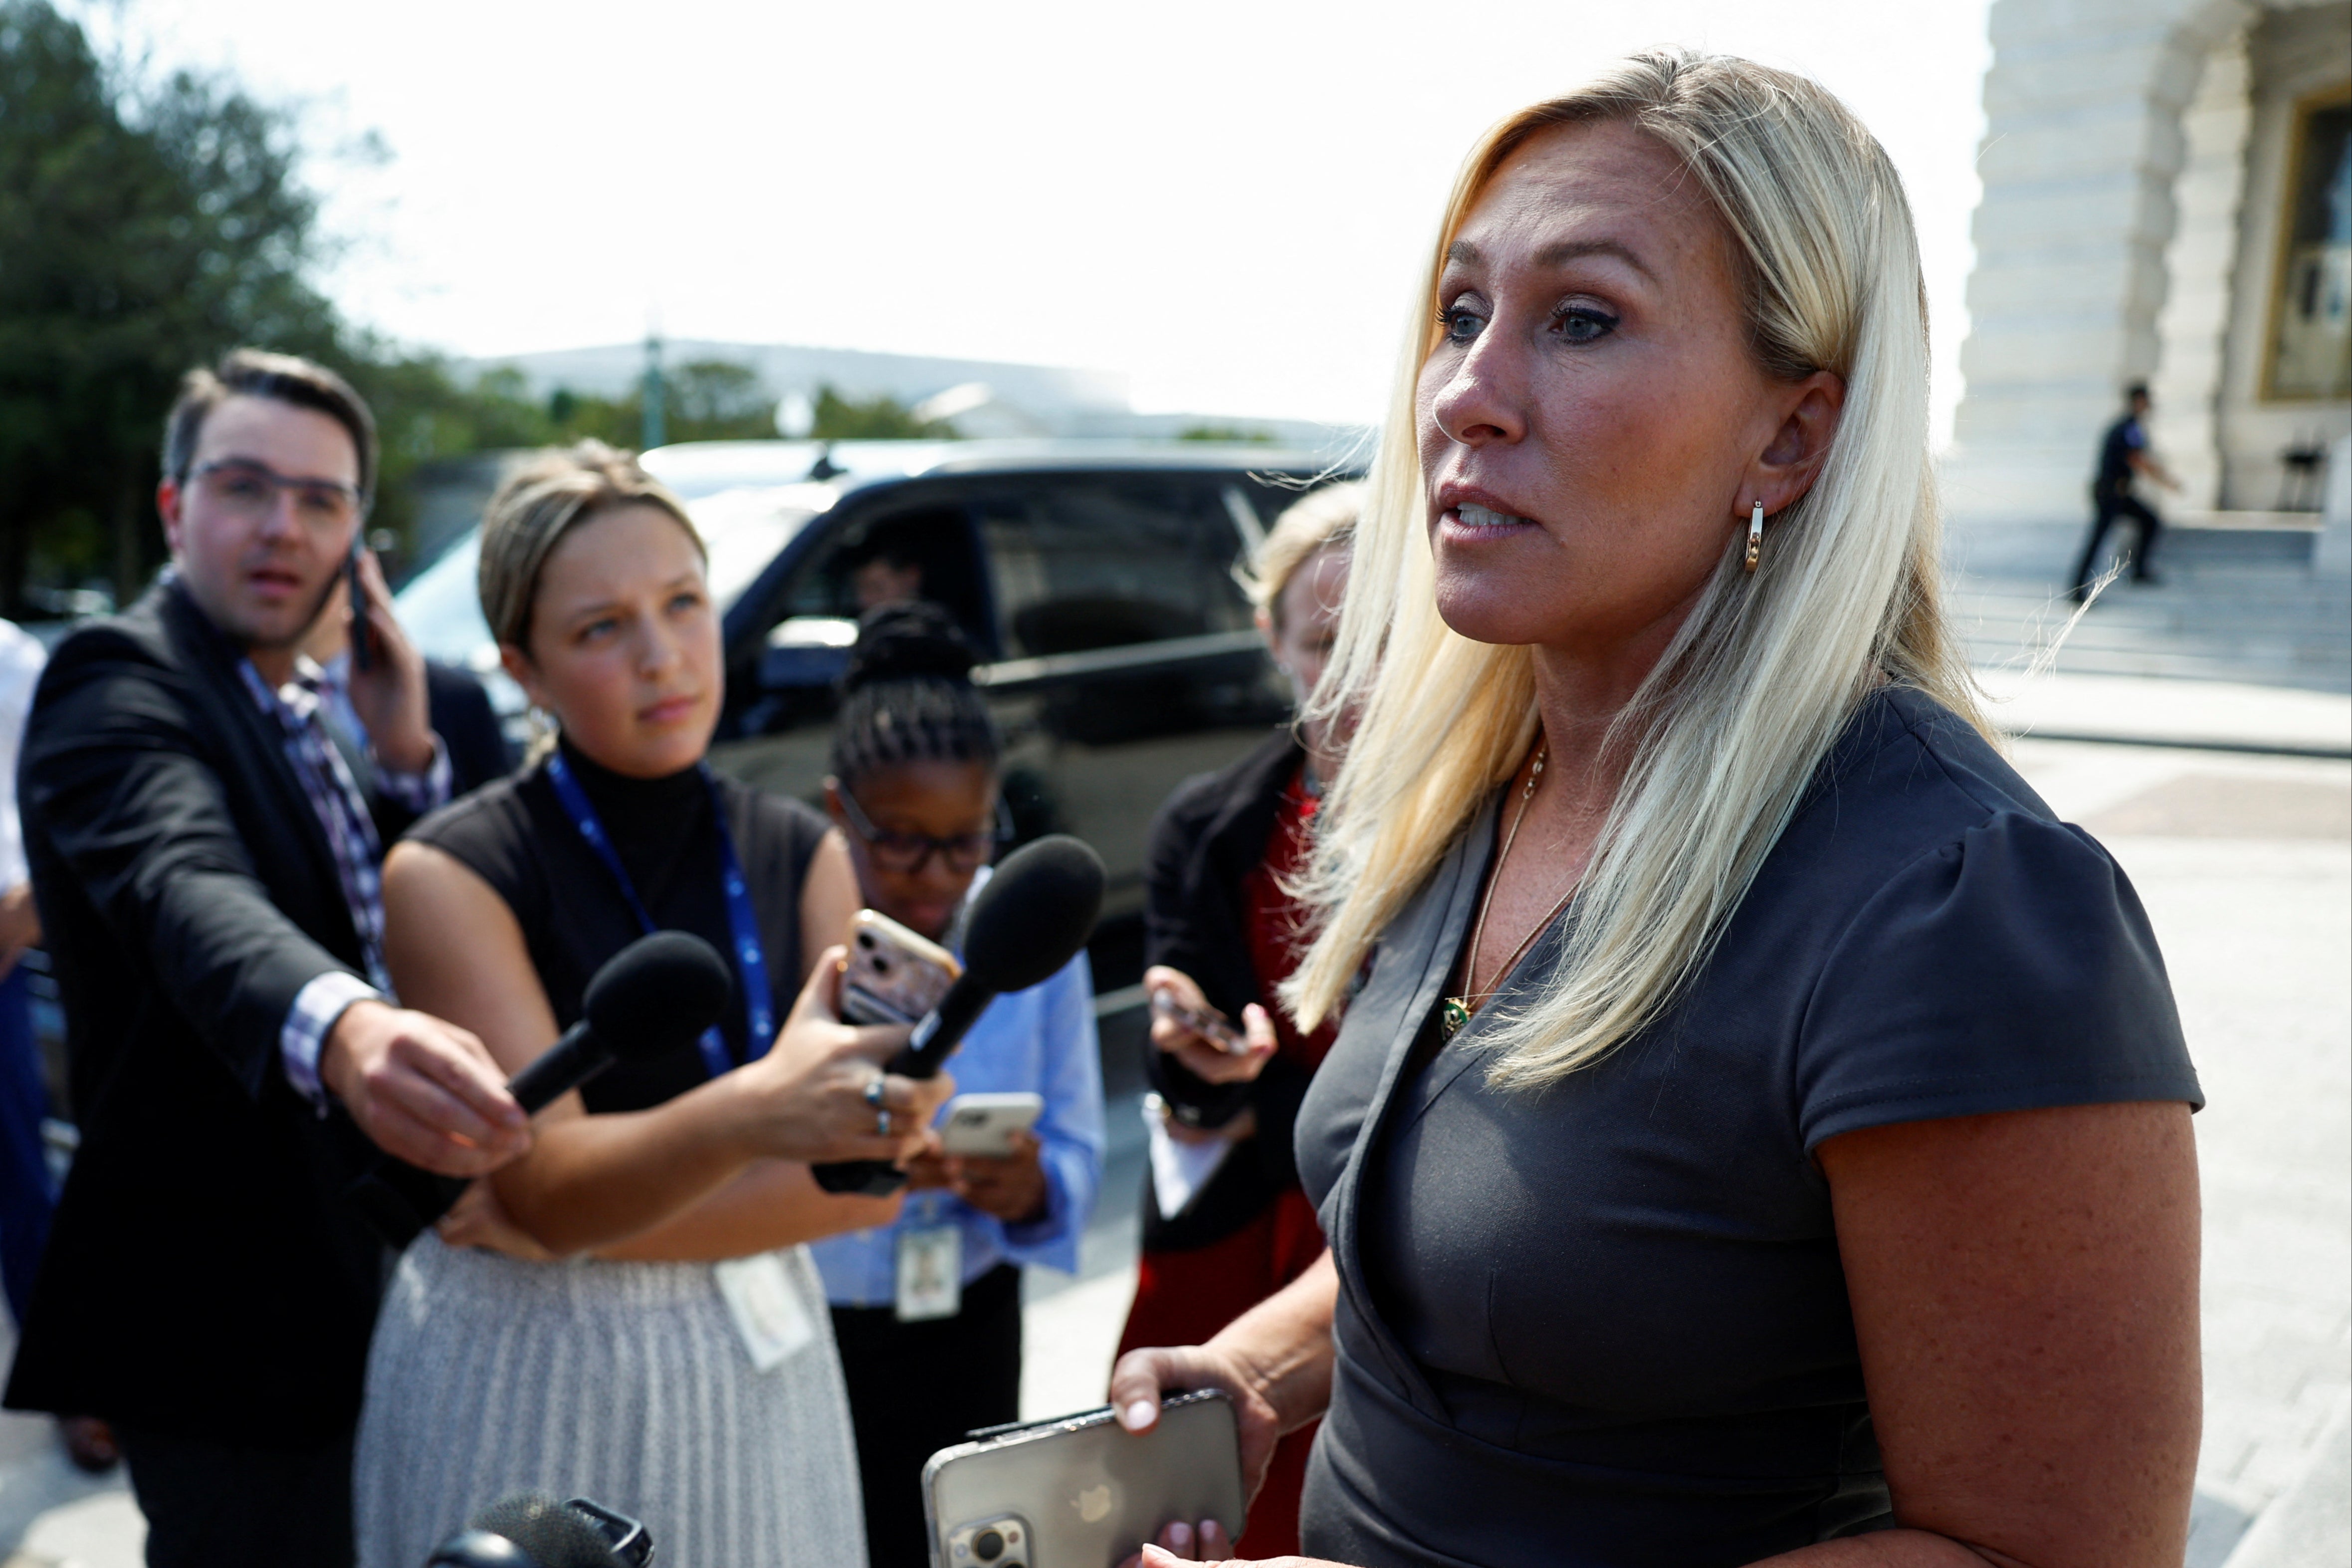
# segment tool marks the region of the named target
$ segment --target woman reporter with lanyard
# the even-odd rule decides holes
[[[846,856],[814,811],[712,774],[703,759],[721,701],[719,632],[699,543],[678,504],[625,456],[593,443],[541,458],[503,485],[485,517],[480,573],[483,604],[509,671],[558,723],[562,740],[535,765],[425,820],[385,862],[386,956],[404,998],[471,1028],[509,1071],[521,1068],[581,1014],[584,989],[601,964],[648,930],[674,927],[703,936],[730,957],[740,1001],[691,1049],[613,1067],[541,1116],[533,1152],[468,1197],[402,1258],[376,1329],[356,1469],[356,1530],[362,1565],[405,1568],[483,1503],[523,1487],[597,1498],[638,1518],[677,1562],[825,1564],[863,1560],[864,1536],[851,1430],[822,1286],[801,1242],[890,1220],[897,1203],[821,1193],[803,1160],[913,1156],[949,1081],[916,1084],[878,1072],[903,1031],[847,1029],[831,1012],[836,955],[822,950],[857,904]]]

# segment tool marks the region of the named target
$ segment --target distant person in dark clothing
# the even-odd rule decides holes
[[[40,643],[12,622],[0,619],[0,1281],[13,1322],[22,1323],[58,1197],[47,1164],[42,1128],[50,1110],[35,1030],[30,973],[20,960],[43,939],[24,853],[16,802],[17,759],[24,726],[46,656]],[[110,1427],[93,1416],[59,1416],[60,1437],[72,1462],[88,1472],[103,1473],[120,1461],[120,1452]]]
[[[886,605],[914,602],[926,597],[922,555],[911,532],[902,529],[885,529],[867,542],[861,559],[851,569],[850,582],[859,613]]]
[[[2074,575],[2072,596],[2078,604],[2088,597],[2101,548],[2109,528],[2119,517],[2133,518],[2139,528],[2139,543],[2132,559],[2135,580],[2154,586],[2161,581],[2151,567],[2155,546],[2162,526],[2157,513],[2131,492],[2135,476],[2144,476],[2177,492],[2182,486],[2149,453],[2143,422],[2152,404],[2145,383],[2134,383],[2127,391],[2128,412],[2108,427],[2102,440],[2097,472],[2091,490],[2096,512],[2082,558]]]
[[[1334,637],[1363,489],[1353,483],[1321,487],[1286,509],[1253,558],[1247,586],[1272,656],[1292,686],[1303,716],[1220,771],[1190,779],[1165,803],[1153,825],[1146,910],[1146,988],[1186,1008],[1221,1014],[1248,1045],[1231,1052],[1171,1012],[1154,1017],[1145,1065],[1160,1103],[1144,1204],[1139,1283],[1119,1348],[1203,1342],[1316,1264],[1325,1239],[1298,1177],[1292,1134],[1300,1103],[1337,1030],[1333,1025],[1302,1032],[1274,1005],[1276,988],[1296,969],[1309,914],[1291,889],[1305,863],[1324,784],[1339,768],[1345,727],[1307,710]],[[1298,1503],[1313,1428],[1285,1435],[1236,1549],[1246,1558],[1276,1558],[1298,1551]]]

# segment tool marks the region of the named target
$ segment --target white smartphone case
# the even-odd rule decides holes
[[[939,1124],[944,1152],[951,1155],[1002,1156],[1010,1152],[1013,1134],[1031,1128],[1043,1113],[1043,1097],[1028,1091],[961,1094],[950,1102]]]

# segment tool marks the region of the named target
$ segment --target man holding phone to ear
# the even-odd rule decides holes
[[[147,1524],[150,1564],[349,1565],[352,1442],[383,1259],[340,1194],[373,1145],[457,1177],[484,1175],[528,1147],[526,1121],[478,1039],[436,1018],[397,1007],[384,976],[378,863],[383,843],[448,795],[448,760],[429,723],[423,661],[401,635],[376,562],[358,558],[368,657],[348,688],[366,747],[329,730],[298,656],[362,528],[377,455],[372,416],[340,376],[298,359],[242,350],[187,377],[168,421],[157,501],[174,570],[131,608],[77,630],[50,657],[27,728],[20,781],[26,849],[65,1009],[81,1144],[36,1283],[6,1398],[12,1407],[97,1414],[115,1425]]]

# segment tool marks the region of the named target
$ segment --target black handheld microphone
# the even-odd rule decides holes
[[[916,1080],[932,1077],[995,995],[1041,985],[1070,961],[1091,936],[1100,908],[1107,875],[1097,852],[1076,837],[1057,834],[1038,839],[1008,857],[976,896],[967,922],[963,971],[937,1006],[918,1023],[907,1046],[887,1064],[887,1071]],[[815,1164],[812,1174],[824,1191],[882,1197],[904,1186],[905,1173],[880,1160]]]
[[[560,1502],[547,1492],[522,1492],[499,1500],[478,1513],[466,1528],[439,1545],[425,1568],[644,1568],[653,1558],[654,1542],[642,1523],[581,1497]]]
[[[656,931],[631,944],[599,968],[584,992],[582,1017],[556,1043],[509,1082],[508,1090],[527,1113],[534,1113],[625,1057],[645,1061],[689,1044],[718,1021],[733,997],[734,978],[724,959],[707,941],[683,931]]]
[[[709,944],[684,931],[661,931],[639,938],[611,958],[593,975],[584,994],[582,1017],[552,1047],[510,1080],[507,1088],[527,1113],[536,1112],[621,1059],[651,1059],[691,1043],[718,1020],[732,998],[734,979],[726,963]],[[345,1192],[372,1228],[394,1249],[404,1249],[423,1228],[445,1214],[467,1185],[385,1156],[379,1156]]]

